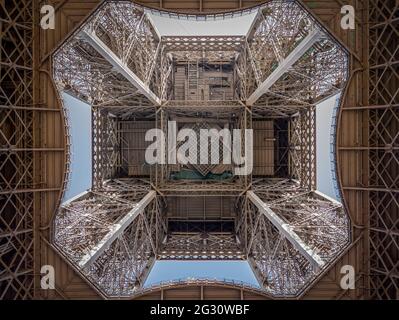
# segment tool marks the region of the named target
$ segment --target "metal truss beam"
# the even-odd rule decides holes
[[[120,142],[118,138],[117,128],[118,126],[117,118],[109,116],[102,108],[92,107],[92,139],[97,142],[92,144],[92,186],[93,190],[101,188],[103,184],[103,182],[114,177],[117,173],[117,166],[119,162],[120,156],[118,151]]]
[[[240,210],[237,216],[236,233],[244,247],[250,264],[260,284],[265,290],[276,296],[295,296],[321,272],[325,269],[350,242],[350,233],[349,218],[344,211],[341,204],[319,192],[310,191],[303,187],[296,181],[285,179],[258,179],[252,185],[253,191],[248,191],[245,197],[240,198],[238,204]],[[315,261],[322,261],[322,265],[318,265]]]
[[[300,237],[294,232],[292,226],[286,223],[275,213],[252,191],[248,191],[247,196],[252,201],[262,214],[264,214],[273,224],[290,242],[316,269],[322,268],[325,263],[317,253],[304,243]]]
[[[89,253],[85,255],[79,263],[80,268],[87,268],[91,266],[111,245],[126,229],[137,217],[138,215],[142,213],[149,204],[155,199],[156,195],[156,191],[150,191],[140,202],[136,204],[132,210],[127,214],[118,222],[113,225],[110,230],[101,240]]]
[[[245,260],[246,258],[243,251],[241,249],[240,244],[234,234],[228,232],[224,233],[212,232],[189,232],[185,233],[172,233],[168,235],[157,257],[160,260],[184,260],[188,261],[213,260],[236,260]]]
[[[322,34],[319,29],[315,28],[303,39],[300,43],[279,65],[267,78],[266,80],[262,82],[258,88],[253,92],[247,101],[247,104],[251,106],[255,104],[257,100],[271,88],[273,84],[277,82],[299,59],[321,38]]]
[[[166,234],[166,225],[163,213],[164,204],[160,197],[156,197],[155,192],[150,190],[150,184],[144,180],[126,179],[106,180],[99,190],[85,192],[64,203],[61,207],[55,219],[54,243],[80,270],[108,296],[125,296],[129,295],[142,286],[153,265],[159,245]]]
[[[289,167],[290,172],[289,173],[290,177],[299,181],[301,185],[309,190],[313,190],[316,189],[316,108],[313,106],[299,112],[295,117],[291,117],[288,124],[289,131],[288,152],[290,166]]]
[[[148,86],[143,83],[143,81],[139,79],[117,55],[113,53],[101,39],[93,32],[82,30],[81,34],[88,43],[103,57],[116,69],[116,71],[122,75],[142,93],[146,97],[155,105],[161,105],[161,100],[152,92]]]
[[[202,36],[198,37],[194,36],[166,36],[162,37],[162,41],[165,49],[170,52],[183,51],[190,51],[194,53],[196,51],[239,51],[244,43],[245,39],[243,36],[235,35],[237,36]]]

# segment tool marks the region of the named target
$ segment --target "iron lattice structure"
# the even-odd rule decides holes
[[[141,286],[154,259],[223,259],[248,259],[265,291],[278,296],[295,296],[349,244],[349,220],[341,205],[316,192],[315,147],[315,104],[326,97],[339,92],[344,87],[347,76],[346,53],[301,6],[293,2],[275,1],[260,7],[247,36],[161,37],[146,12],[130,2],[109,2],[105,3],[54,56],[54,77],[59,90],[73,93],[93,105],[93,190],[63,205],[55,220],[54,244],[108,296],[128,296]],[[109,193],[107,179],[125,178],[120,170],[118,127],[125,121],[139,122],[153,120],[154,126],[167,133],[167,153],[171,152],[170,121],[175,121],[178,130],[192,128],[197,136],[202,129],[241,129],[241,141],[245,142],[245,129],[252,129],[253,121],[274,121],[281,118],[286,122],[285,143],[287,168],[285,177],[290,189],[298,186],[293,196],[288,196],[287,186],[277,182],[274,171],[255,183],[250,174],[214,180],[207,178],[211,174],[226,174],[233,169],[225,165],[198,165],[199,140],[192,146],[197,150],[185,164],[158,164],[148,178],[159,199],[184,196],[229,197],[233,203],[238,199],[241,203],[232,219],[209,222],[207,210],[200,222],[192,218],[184,221],[171,220],[159,205],[155,215],[148,214],[149,201],[140,200],[140,193],[134,192],[137,198],[120,201],[121,191]],[[221,152],[221,140],[219,148],[210,150],[210,157]],[[187,178],[191,171],[203,177],[198,179]],[[109,270],[111,259],[117,259],[115,269]],[[136,180],[129,188],[143,188]],[[156,231],[144,228],[153,223]],[[269,192],[278,199],[269,200]],[[245,156],[246,144],[241,151]],[[266,184],[271,190],[263,191]],[[274,160],[268,166],[274,167]]]
[[[246,197],[241,200],[241,212],[240,221],[237,225],[237,233],[242,240],[252,262],[254,271],[259,281],[268,293],[289,296],[300,291],[306,283],[316,276],[318,271],[323,268],[348,244],[349,239],[348,235],[349,223],[342,204],[316,191],[311,191],[307,188],[302,188],[299,183],[291,180],[259,180],[253,183],[253,191],[249,191]]]
[[[311,15],[295,3],[285,4],[276,0],[257,8],[257,16],[247,36],[200,39],[189,37],[161,37],[141,7],[122,2],[117,4],[107,3],[53,55],[53,77],[59,90],[70,93],[93,105],[93,189],[60,207],[52,225],[52,243],[63,245],[58,251],[79,272],[104,295],[109,297],[138,295],[154,260],[176,257],[180,259],[248,258],[261,285],[261,291],[280,296],[302,295],[305,288],[333,262],[337,252],[347,245],[349,223],[341,206],[315,191],[314,104],[342,89],[345,83],[348,64],[345,51],[328,36]],[[40,272],[40,262],[46,264],[40,242],[47,241],[51,211],[59,205],[69,173],[70,149],[69,128],[65,108],[57,109],[43,85],[50,54],[38,50],[44,34],[38,30],[39,8],[35,1],[27,0],[0,1],[0,68],[0,299],[30,299],[39,294],[39,282],[33,277]],[[345,109],[337,116],[338,131],[349,133],[343,138],[333,137],[338,155],[339,184],[345,205],[356,225],[354,246],[363,240],[361,286],[361,296],[383,299],[398,298],[397,259],[399,248],[397,230],[398,220],[397,185],[398,167],[397,139],[398,123],[398,81],[397,62],[398,5],[396,1],[365,0],[353,3],[361,13],[357,26],[364,32],[359,41],[345,41],[351,47],[351,81],[362,88],[353,94],[353,84],[344,91]],[[240,105],[248,116],[242,117],[239,127],[260,128],[265,120],[273,120],[273,130],[278,143],[264,147],[278,154],[266,167],[274,169],[274,176],[250,176],[231,194],[232,182],[171,181],[165,191],[176,189],[169,196],[159,189],[157,174],[171,172],[169,166],[159,166],[146,172],[138,170],[128,179],[128,171],[138,167],[122,150],[131,149],[126,132],[138,121],[160,127],[169,104],[181,107],[180,117],[191,117],[222,104],[226,107]],[[185,63],[192,73],[205,54],[208,62],[226,63],[233,60],[232,96],[220,102],[198,101],[199,91],[189,98],[176,91],[176,65]],[[205,229],[190,223],[180,235],[164,204],[173,201],[183,189],[187,191],[182,198],[220,199],[221,207],[224,202],[237,204],[234,218],[222,216],[227,227],[212,222]],[[52,122],[65,124],[60,130],[63,142],[52,140]],[[51,162],[60,170],[65,162],[62,181],[51,178]],[[227,15],[199,16],[185,15],[187,19],[223,19]],[[312,229],[302,228],[304,214],[316,226]],[[348,119],[355,119],[355,133],[344,126]],[[354,166],[355,175],[348,174],[343,160]],[[216,46],[204,51],[204,43],[217,40]],[[316,230],[330,220],[326,233]],[[238,238],[231,238],[231,221]],[[206,0],[201,0],[198,10],[203,12]],[[68,219],[74,227],[69,229],[64,225]],[[108,210],[94,210],[103,204]],[[83,259],[91,266],[79,265]],[[364,129],[356,132],[359,122]],[[287,217],[286,210],[296,213]],[[162,13],[176,18],[174,13]],[[97,213],[102,225],[95,220]]]
[[[62,205],[55,221],[55,244],[75,263],[80,267],[90,280],[96,283],[109,296],[125,296],[130,295],[138,288],[142,286],[158,251],[158,246],[166,232],[163,220],[161,199],[156,199],[154,191],[150,191],[150,186],[136,181],[111,180],[103,183],[100,189],[84,193]]]
[[[44,151],[37,147],[34,134],[35,128],[34,90],[33,49],[34,17],[34,1],[25,1],[22,6],[12,3],[0,1],[1,25],[0,50],[1,64],[0,81],[1,85],[0,94],[0,299],[33,299],[34,277],[34,214],[36,193],[42,186],[37,183],[35,175],[36,154]]]
[[[369,192],[370,208],[370,273],[371,297],[379,299],[399,299],[398,263],[399,243],[398,225],[399,221],[399,204],[398,200],[399,178],[398,170],[399,166],[399,101],[398,44],[398,28],[399,4],[394,1],[373,1],[369,3],[370,35],[369,41],[370,51],[369,69],[370,83],[368,96],[370,108],[368,109],[369,125],[369,143],[365,149],[369,160],[370,179],[366,188]]]

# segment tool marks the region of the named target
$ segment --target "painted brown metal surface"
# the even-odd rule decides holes
[[[42,30],[38,27],[40,2],[27,0],[2,1],[2,37],[1,74],[2,88],[9,88],[8,99],[1,103],[0,131],[6,144],[22,151],[9,149],[1,151],[1,156],[8,159],[0,164],[3,179],[0,192],[2,225],[6,226],[0,235],[2,250],[0,262],[5,271],[0,276],[0,299],[28,299],[34,297],[48,299],[98,299],[102,296],[76,272],[50,244],[50,224],[63,192],[66,174],[69,168],[68,142],[61,104],[51,78],[51,53],[96,7],[100,1],[48,1],[56,7],[56,30]],[[397,70],[398,56],[398,3],[394,1],[364,0],[351,0],[344,4],[352,4],[356,11],[356,30],[343,30],[340,25],[342,0],[311,1],[303,0],[304,5],[349,49],[351,56],[351,76],[339,112],[336,145],[337,165],[343,197],[354,226],[352,245],[341,257],[302,297],[306,299],[375,298],[398,298],[398,255],[399,249],[397,192],[398,188],[398,94],[399,74]],[[162,1],[141,1],[145,5],[169,10],[198,13],[234,10],[261,3],[257,1]],[[341,265],[354,265],[357,275],[356,290],[343,291],[340,287]],[[54,265],[56,272],[56,290],[40,290],[40,273],[41,265]],[[231,297],[233,289],[210,287],[210,291],[227,298]],[[11,55],[4,52],[5,44],[19,53]],[[176,296],[188,286],[176,286]],[[12,170],[18,174],[10,177],[3,173]],[[22,2],[25,6],[16,13],[15,7]],[[6,220],[11,214],[16,216],[16,222]],[[15,99],[16,94],[22,99]]]

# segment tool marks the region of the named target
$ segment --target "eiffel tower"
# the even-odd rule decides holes
[[[73,297],[139,298],[152,291],[143,286],[156,261],[248,261],[259,284],[257,289],[221,280],[215,286],[239,289],[241,298],[252,295],[270,298],[335,297],[391,299],[398,297],[397,272],[397,179],[398,74],[393,67],[397,65],[398,3],[394,1],[366,0],[356,2],[356,31],[339,30],[340,8],[337,1],[310,1],[272,0],[254,7],[244,8],[247,1],[239,1],[241,10],[221,12],[205,0],[186,2],[199,4],[192,13],[181,14],[146,7],[132,1],[50,1],[56,3],[56,31],[39,30],[39,2],[28,0],[0,0],[1,49],[0,136],[0,299],[17,299]],[[193,162],[148,164],[145,154],[152,142],[146,140],[146,132],[155,128],[166,132],[166,158],[172,151],[167,127],[172,120],[179,130],[253,130],[253,171],[246,175],[235,175],[233,165],[225,163],[199,164]],[[71,147],[79,137],[71,137],[69,116],[64,102],[59,99],[64,92],[75,97],[91,106],[92,184],[90,189],[66,201],[61,200],[71,174]],[[336,195],[334,199],[320,192],[317,185],[316,132],[316,105],[337,94],[341,97],[335,108],[331,132],[331,163]],[[154,15],[166,16],[172,20],[219,21],[251,14],[254,18],[248,29],[237,35],[164,35],[153,20]],[[57,289],[52,293],[40,291],[40,267],[47,264],[56,266]],[[343,290],[338,286],[341,266],[350,264],[356,269],[356,290]],[[203,298],[210,280],[193,279],[188,283],[199,287]],[[153,1],[171,11],[174,1]],[[188,282],[170,284],[176,290]],[[222,151],[211,149],[211,155]],[[161,297],[166,287],[160,286]]]

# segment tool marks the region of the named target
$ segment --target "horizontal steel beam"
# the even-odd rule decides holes
[[[61,112],[62,110],[61,108],[57,109],[53,108],[48,108],[29,106],[30,107],[22,106],[0,105],[0,109],[13,110],[27,111],[48,112]]]
[[[389,105],[377,105],[363,106],[345,107],[342,108],[342,111],[359,111],[357,110],[363,111],[372,110],[383,109],[394,108],[398,108],[399,106],[399,104],[391,104]]]
[[[397,189],[392,189],[381,187],[365,187],[349,186],[345,186],[344,185],[343,190],[354,191],[359,191],[374,192],[378,192],[395,193],[399,193],[399,190]]]
[[[279,65],[257,89],[252,94],[247,101],[247,105],[251,106],[255,104],[258,99],[264,94],[293,66],[313,45],[320,39],[322,35],[321,31],[316,28],[309,33],[299,44]]]
[[[265,203],[252,191],[248,191],[247,194],[248,199],[258,208],[261,214],[265,215],[270,222],[281,232],[284,236],[305,258],[317,269],[319,269],[324,266],[324,262],[318,254],[308,246],[302,240],[293,230],[292,226],[288,224],[283,220]]]
[[[142,213],[149,204],[155,199],[156,195],[156,191],[150,191],[142,200],[135,205],[131,211],[127,214],[118,222],[111,226],[110,230],[97,245],[94,246],[90,252],[83,257],[79,263],[80,268],[86,268],[93,264],[99,256],[107,250],[111,245],[126,229],[137,217],[138,215]]]
[[[1,191],[0,190],[0,195],[5,195],[20,194],[31,193],[50,192],[58,192],[62,189],[60,188],[46,188],[36,189],[33,188],[29,189],[15,189],[9,190],[5,189]]]
[[[10,237],[15,237],[22,234],[33,233],[33,229],[24,229],[15,231],[10,232],[10,231],[0,233],[0,240],[1,238]]]
[[[8,148],[0,148],[0,152],[4,152],[2,153],[9,152],[63,152],[67,150],[64,148],[16,148],[10,147]]]
[[[104,43],[102,41],[95,33],[84,30],[80,33],[90,45],[103,57],[122,75],[132,84],[139,90],[139,92],[149,99],[153,104],[158,106],[161,105],[161,101],[139,77],[135,75],[133,71],[129,67]]]

